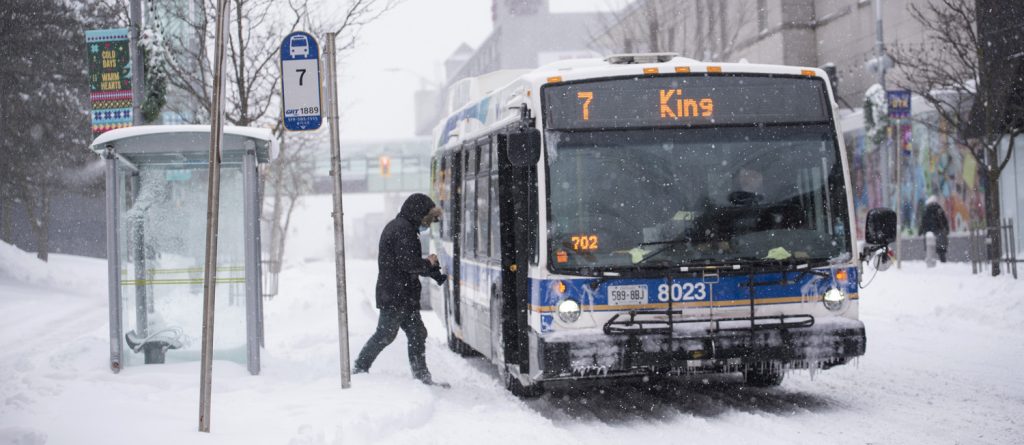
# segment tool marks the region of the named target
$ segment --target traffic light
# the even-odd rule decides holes
[[[390,176],[390,161],[389,157],[385,156],[381,156],[379,160],[380,168],[380,172],[382,177],[386,177]]]

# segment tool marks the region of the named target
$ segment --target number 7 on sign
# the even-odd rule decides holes
[[[593,92],[589,91],[581,91],[577,93],[577,99],[583,99],[584,101],[582,105],[582,119],[585,121],[589,120],[589,106],[593,98]]]

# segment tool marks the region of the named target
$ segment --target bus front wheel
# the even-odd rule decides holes
[[[759,387],[772,387],[779,386],[783,381],[785,374],[782,368],[777,366],[753,366],[747,368],[744,374],[744,380],[748,386]]]

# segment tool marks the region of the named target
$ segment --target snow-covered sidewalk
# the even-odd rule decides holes
[[[355,375],[352,389],[340,390],[330,225],[322,197],[315,197],[295,220],[316,222],[296,231],[295,251],[281,276],[281,293],[266,305],[266,341],[262,376],[250,376],[242,365],[221,360],[214,363],[212,434],[197,433],[199,363],[127,367],[117,376],[109,371],[105,261],[55,255],[49,264],[38,263],[32,256],[0,243],[0,444],[182,444],[186,443],[289,444],[413,444],[778,443],[890,443],[1020,443],[1024,437],[1024,385],[1020,380],[1024,352],[1024,280],[971,276],[968,264],[946,264],[930,270],[919,263],[904,263],[904,268],[879,274],[861,294],[861,315],[867,326],[868,353],[857,363],[818,373],[791,373],[781,387],[765,391],[739,387],[735,378],[701,379],[649,389],[623,387],[521,401],[504,391],[491,367],[481,359],[463,359],[446,350],[441,323],[431,311],[423,314],[429,330],[428,361],[436,379],[452,382],[452,390],[427,387],[410,378],[403,335],[382,354],[369,375]],[[372,306],[375,263],[354,258],[349,260],[351,347],[355,355],[376,324],[376,311]]]

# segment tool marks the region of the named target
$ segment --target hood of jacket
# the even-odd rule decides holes
[[[422,220],[435,205],[431,198],[421,193],[417,193],[408,197],[403,204],[398,216],[410,221],[416,226],[421,225]]]

